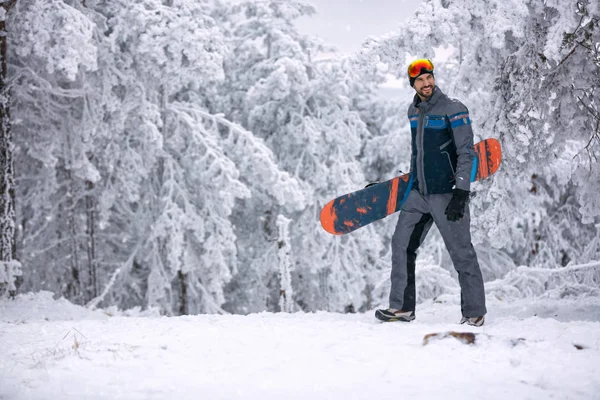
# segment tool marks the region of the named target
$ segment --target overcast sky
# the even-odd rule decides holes
[[[397,29],[399,24],[409,18],[420,4],[420,0],[305,0],[317,8],[317,15],[310,18],[303,18],[298,21],[298,28],[308,34],[313,34],[322,38],[329,44],[335,45],[341,52],[348,53],[354,52],[359,50],[363,41],[370,36],[379,36]]]

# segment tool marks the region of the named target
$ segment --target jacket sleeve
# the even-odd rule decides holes
[[[470,191],[470,183],[471,173],[475,156],[474,145],[474,138],[468,109],[460,102],[456,100],[452,100],[449,108],[448,117],[457,154],[457,165],[455,173],[455,182],[456,188],[468,191]]]

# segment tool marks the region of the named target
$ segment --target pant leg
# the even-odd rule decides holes
[[[424,200],[417,191],[412,190],[402,208],[392,240],[392,265],[391,280],[390,307],[406,311],[415,311],[416,299],[415,270],[416,252],[426,236],[433,222],[431,214],[420,212],[426,209]]]
[[[460,220],[452,222],[447,220],[445,210],[450,201],[452,194],[427,195],[426,197],[429,209],[444,241],[458,275],[459,282],[461,289],[461,307],[462,315],[466,317],[474,317],[486,315],[484,283],[477,256],[471,241],[470,226],[470,210],[467,204],[464,217]]]
[[[429,230],[433,223],[433,219],[430,214],[423,214],[421,218],[415,227],[410,237],[410,239],[406,253],[407,255],[407,286],[404,293],[403,310],[407,310],[414,311],[416,307],[416,280],[415,275],[417,252],[418,249],[424,240]]]

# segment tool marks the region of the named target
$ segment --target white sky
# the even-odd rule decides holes
[[[359,51],[363,42],[370,36],[380,36],[396,30],[400,24],[409,18],[420,4],[420,0],[305,0],[314,5],[318,13],[312,17],[301,18],[298,22],[298,28],[304,33],[321,37],[327,44],[335,46],[340,52],[348,54]],[[403,82],[390,75],[387,82],[382,86],[390,88],[400,88],[404,86]]]
[[[342,53],[351,53],[359,50],[363,41],[370,36],[379,36],[396,30],[399,24],[409,18],[420,4],[420,0],[307,0],[307,2],[314,5],[317,9],[317,14],[311,18],[303,18],[298,21],[298,26],[301,31],[321,37],[329,44],[336,46]]]

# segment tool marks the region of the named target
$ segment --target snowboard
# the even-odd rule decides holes
[[[410,174],[404,174],[390,180],[372,185],[357,191],[337,197],[326,204],[320,212],[320,220],[323,228],[328,232],[335,235],[343,235],[383,218],[400,210],[401,206],[408,196],[412,183]],[[498,170],[502,157],[500,144],[494,137],[479,142],[473,146],[476,156],[472,167],[471,182],[477,181],[487,178]]]

